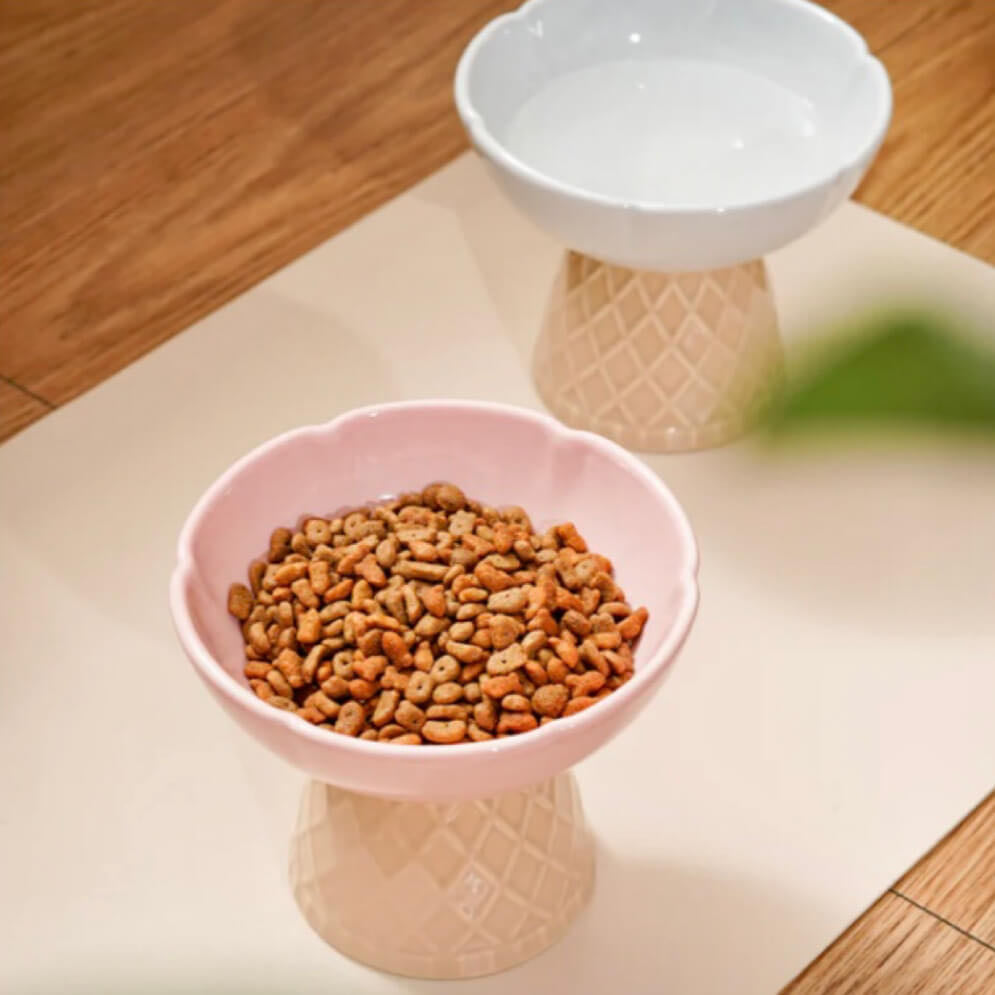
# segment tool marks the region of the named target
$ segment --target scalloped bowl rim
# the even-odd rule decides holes
[[[622,708],[676,657],[688,634],[697,610],[699,591],[697,581],[698,549],[691,526],[682,507],[660,478],[627,450],[593,433],[568,428],[549,416],[533,410],[499,403],[450,400],[388,402],[352,409],[326,423],[294,428],[260,445],[232,464],[200,497],[182,527],[178,541],[177,562],[171,578],[169,594],[172,617],[180,643],[201,677],[215,690],[270,725],[279,727],[324,749],[386,760],[412,757],[411,747],[363,740],[316,729],[293,714],[270,707],[227,671],[205,646],[194,625],[185,593],[189,579],[197,573],[191,545],[205,514],[243,470],[275,450],[312,437],[333,437],[346,425],[384,412],[436,408],[485,410],[500,415],[531,419],[560,441],[578,441],[601,452],[636,475],[652,491],[667,510],[677,528],[685,556],[684,562],[675,567],[674,578],[680,585],[680,604],[659,648],[636,669],[633,678],[593,708],[553,722],[527,734],[482,742],[456,744],[432,753],[433,763],[448,757],[455,761],[493,752],[511,756],[571,736],[598,715],[605,716],[609,709]]]
[[[880,144],[890,124],[893,108],[893,96],[889,78],[883,63],[871,53],[863,36],[836,14],[808,0],[768,0],[774,4],[781,4],[802,9],[848,37],[852,46],[855,66],[862,62],[872,66],[879,81],[881,102],[877,122],[857,154],[814,180],[808,181],[777,195],[709,206],[670,204],[663,202],[632,200],[591,191],[561,181],[530,165],[514,154],[492,132],[470,98],[469,79],[472,64],[477,54],[503,26],[525,20],[543,7],[564,0],[526,0],[518,9],[500,15],[488,22],[471,40],[460,57],[454,79],[454,96],[457,109],[464,126],[479,149],[496,164],[520,179],[550,192],[591,204],[649,215],[718,215],[784,203],[832,187],[847,173],[860,167]]]

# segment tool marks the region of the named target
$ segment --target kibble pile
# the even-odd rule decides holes
[[[227,607],[241,624],[245,640],[245,674],[258,697],[321,728],[351,736],[400,744],[450,744],[518,734],[592,706],[632,677],[634,645],[648,617],[646,608],[632,609],[614,579],[610,560],[590,550],[571,522],[537,534],[522,508],[495,509],[468,499],[454,484],[438,484],[337,518],[305,518],[299,531],[279,527],[272,534],[267,558],[249,566],[250,585],[232,584]]]

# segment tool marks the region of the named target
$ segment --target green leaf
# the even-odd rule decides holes
[[[768,412],[767,424],[775,433],[816,425],[823,427],[886,425],[952,428],[995,434],[995,354],[962,335],[951,323],[930,315],[899,314],[876,320],[859,334],[846,336],[846,342],[824,353],[797,382],[787,386]]]

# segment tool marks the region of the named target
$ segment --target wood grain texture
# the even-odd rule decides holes
[[[139,0],[67,1],[0,5],[0,89],[6,154],[0,164],[1,296],[8,312],[0,330],[0,373],[55,403],[64,403],[443,164],[466,146],[451,100],[451,79],[459,53],[479,26],[512,3],[495,0],[440,0],[429,7],[401,0],[337,3],[308,0],[190,0],[150,3]]]
[[[888,892],[800,976],[783,990],[783,995],[957,995],[988,995],[995,990],[995,952],[971,939],[899,896]]]
[[[50,405],[29,394],[21,388],[3,379],[0,379],[0,439],[5,438],[28,426],[52,409]]]
[[[451,101],[451,76],[461,49],[480,25],[518,0],[279,0],[0,0],[0,308],[0,439],[87,389],[433,171],[466,147]],[[995,263],[995,24],[991,0],[828,0],[826,5],[859,29],[890,71],[896,107],[889,136],[857,200],[955,246]],[[992,985],[991,952],[896,895],[887,895],[797,981],[791,992],[979,992]],[[992,937],[994,805],[990,802],[900,882],[909,897],[979,936]]]
[[[483,22],[515,4],[506,0],[439,0],[428,6],[405,0],[330,2],[326,0],[30,0],[0,2],[0,121],[6,154],[0,161],[0,295],[7,307],[0,331],[0,373],[55,404],[64,403],[435,169],[466,147],[449,95],[453,69],[464,43]],[[832,1],[829,6],[857,26],[888,65],[895,89],[896,111],[890,135],[858,198],[871,206],[989,260],[995,260],[991,139],[995,109],[995,24],[989,0]]]
[[[882,59],[889,73],[894,93],[894,113],[888,136],[856,199],[878,211],[995,264],[995,17],[991,0],[828,0],[824,4],[863,33],[872,52]]]
[[[894,890],[951,922],[966,932],[995,947],[995,793],[993,793],[932,851],[897,883]]]

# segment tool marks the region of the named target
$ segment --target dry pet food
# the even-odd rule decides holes
[[[323,729],[350,736],[399,744],[452,744],[520,734],[593,706],[632,677],[633,647],[647,620],[646,608],[633,609],[615,581],[610,560],[590,550],[573,524],[567,522],[537,534],[523,508],[494,509],[467,498],[455,484],[435,483],[420,491],[334,518],[306,517],[297,531],[279,527],[271,535],[267,557],[249,566],[249,585],[234,583],[229,590],[228,609],[241,625],[245,646],[245,676],[258,697]]]

